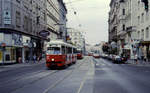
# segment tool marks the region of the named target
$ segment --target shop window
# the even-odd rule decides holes
[[[16,2],[20,3],[20,0],[16,0]]]
[[[148,40],[149,36],[149,28],[146,28],[146,37]]]
[[[123,9],[122,12],[123,15],[125,15],[125,9]]]
[[[5,61],[10,61],[10,56],[11,55],[7,54],[5,56]]]

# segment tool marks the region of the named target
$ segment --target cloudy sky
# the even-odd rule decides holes
[[[71,27],[79,29],[83,31],[84,31],[87,44],[88,43],[93,44],[100,43],[102,41],[107,41],[108,39],[108,22],[107,24],[108,18],[109,6],[110,0],[64,0],[64,1],[66,4],[68,11],[68,16],[67,14],[68,22],[68,27]],[[74,12],[74,10],[76,12],[76,16]],[[70,3],[71,2],[73,3]]]

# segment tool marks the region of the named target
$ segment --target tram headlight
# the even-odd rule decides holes
[[[54,59],[51,59],[51,61],[54,61]]]

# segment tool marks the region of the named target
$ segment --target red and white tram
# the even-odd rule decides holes
[[[77,49],[77,59],[82,59],[83,58],[82,49]]]
[[[56,40],[58,41],[51,41],[51,42],[47,44],[46,59],[46,66],[49,68],[54,66],[61,67],[65,67],[73,63],[76,63],[77,57],[76,52],[75,54],[76,48],[70,44],[66,43],[62,41]]]

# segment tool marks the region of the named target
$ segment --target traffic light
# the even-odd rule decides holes
[[[143,2],[145,6],[145,10],[147,10],[147,12],[149,7],[148,0],[142,0],[142,2]]]

